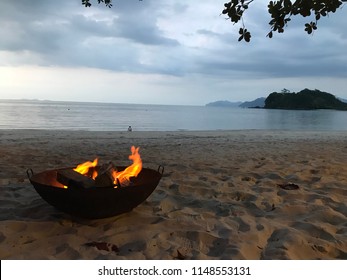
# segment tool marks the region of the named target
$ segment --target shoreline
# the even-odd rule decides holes
[[[0,187],[2,191],[0,209],[0,259],[237,259],[347,259],[347,132],[314,131],[251,130],[124,132],[110,131],[16,130],[0,130]],[[112,161],[120,165],[129,165],[128,157],[131,145],[139,146],[144,167],[156,169],[160,165],[165,166],[165,172],[158,186],[148,199],[131,212],[110,218],[98,220],[85,220],[60,212],[45,202],[36,192],[26,177],[26,169],[31,168],[36,172],[70,166],[99,157],[102,162]],[[91,242],[113,244],[118,248],[117,252],[84,245]],[[298,190],[285,190],[279,186],[285,184],[294,184],[298,186]]]

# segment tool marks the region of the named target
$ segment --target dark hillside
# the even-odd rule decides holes
[[[347,103],[342,102],[333,95],[329,93],[316,90],[305,89],[297,93],[282,93],[274,92],[269,95],[266,99],[264,108],[271,109],[288,109],[303,110],[324,109],[347,110]]]

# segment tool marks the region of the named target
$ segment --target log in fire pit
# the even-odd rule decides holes
[[[116,166],[110,163],[99,167],[95,159],[93,163],[87,162],[88,168],[83,171],[79,170],[80,165],[75,168],[64,168],[44,171],[36,174],[31,169],[27,170],[27,174],[30,181],[40,196],[48,203],[60,210],[75,216],[92,219],[104,218],[113,216],[128,212],[146,200],[157,186],[164,172],[164,168],[160,165],[157,171],[152,169],[142,168],[142,162],[139,156],[134,158],[134,151],[132,146],[132,155],[128,158],[133,159],[133,163],[130,167]],[[132,172],[134,168],[137,170],[135,176],[126,176],[129,170]]]

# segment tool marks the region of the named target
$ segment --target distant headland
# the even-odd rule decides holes
[[[234,107],[249,108],[260,107],[264,107],[265,103],[265,97],[261,97],[252,101],[240,102],[231,102],[226,100],[222,101],[217,101],[206,104],[206,106],[211,107]]]
[[[343,110],[347,110],[347,103],[343,102],[337,98],[332,94],[315,89],[315,90],[305,89],[297,93],[285,92],[274,92],[269,95],[266,99],[264,108],[269,109],[285,109],[304,110],[327,109]]]
[[[308,89],[304,89],[296,93],[291,91],[284,89],[280,92],[273,92],[269,94],[267,98],[263,97],[247,102],[240,102],[218,101],[206,104],[206,106],[225,107],[257,108],[272,109],[300,110],[332,109],[335,110],[347,110],[347,100],[341,99],[334,96],[333,94],[321,91],[317,89],[313,90]]]

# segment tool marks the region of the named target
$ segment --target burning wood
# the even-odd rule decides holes
[[[115,166],[114,166],[112,162],[105,164],[101,166],[97,176],[95,179],[95,185],[98,187],[110,187],[114,186],[114,183],[113,172],[117,172],[117,170]]]
[[[62,170],[58,170],[57,173],[57,181],[65,186],[70,187],[74,187],[79,188],[83,187],[84,188],[90,188],[95,186],[95,181],[91,178],[87,176],[83,175],[76,171],[72,169],[66,169]]]
[[[98,163],[98,159],[97,158],[92,162],[88,161],[84,163],[78,165],[74,170],[79,173],[83,175],[85,175],[92,178],[93,179],[95,179],[97,175],[97,172],[95,168],[96,167]]]
[[[128,158],[133,161],[133,164],[129,166],[122,171],[118,171],[112,162],[105,164],[98,168],[98,159],[96,159],[92,162],[88,161],[79,165],[75,168],[70,170],[63,170],[62,172],[58,171],[57,177],[57,181],[65,186],[70,187],[81,187],[85,188],[96,187],[126,187],[131,185],[131,178],[136,176],[141,172],[142,168],[142,161],[139,153],[139,149],[132,146],[131,149],[131,154]]]

